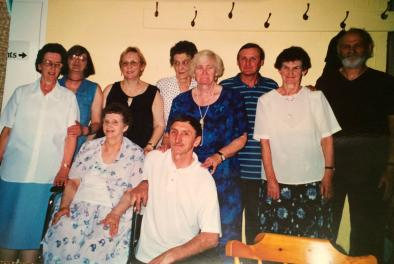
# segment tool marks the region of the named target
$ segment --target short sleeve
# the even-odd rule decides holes
[[[200,209],[198,215],[198,219],[199,225],[201,232],[205,232],[221,234],[221,229],[220,212],[217,193],[216,187],[213,180],[211,181],[205,181],[208,183],[204,187],[202,191],[200,205]],[[207,175],[210,177],[212,175]],[[205,173],[209,174],[208,172]]]
[[[81,179],[84,174],[86,174],[87,169],[88,167],[86,161],[91,159],[92,158],[88,156],[88,152],[89,146],[95,141],[86,141],[81,147],[75,158],[75,159],[72,164],[68,177],[71,179]]]
[[[312,112],[314,119],[319,130],[322,138],[329,136],[341,130],[341,128],[325,96],[321,91],[314,91],[310,93]]]
[[[259,141],[261,139],[268,139],[270,138],[269,133],[268,116],[266,107],[264,104],[263,96],[261,96],[258,100],[256,109],[255,124],[253,136],[254,139]]]
[[[7,127],[12,128],[14,124],[19,104],[21,100],[22,92],[21,88],[17,88],[13,93],[9,100],[8,101],[1,115],[0,122],[1,131],[4,127]]]
[[[143,177],[144,156],[142,149],[138,148],[128,148],[134,153],[130,153],[131,155],[130,154],[132,161],[132,166],[130,166],[130,170],[128,170],[128,188],[133,188],[137,186],[140,182],[144,180]]]
[[[75,124],[75,121],[80,121],[80,113],[76,97],[73,93],[71,96],[70,94],[70,101],[69,114],[67,118],[67,127],[69,127]]]

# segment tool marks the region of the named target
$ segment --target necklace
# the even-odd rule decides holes
[[[208,105],[206,109],[204,114],[202,114],[202,112],[201,108],[199,104],[197,104],[198,106],[200,118],[199,122],[200,122],[201,127],[202,131],[201,140],[200,146],[204,145],[203,144],[204,134],[204,124],[205,118],[208,112],[210,105]],[[199,96],[197,90],[196,91],[196,97],[199,102]],[[212,98],[212,93],[211,96]]]
[[[201,140],[200,146],[204,145],[203,144],[204,134],[204,120],[208,112],[209,108],[210,105],[208,105],[204,114],[204,115],[202,114],[201,107],[198,105],[199,112],[200,116],[200,120],[199,120],[201,127],[202,131]]]

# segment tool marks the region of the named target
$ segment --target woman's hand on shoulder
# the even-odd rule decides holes
[[[58,212],[56,213],[55,214],[52,221],[52,225],[54,225],[59,221],[61,217],[65,215],[65,216],[69,217],[70,215],[70,211],[69,207],[63,207],[65,208],[60,208]]]
[[[272,198],[272,199],[276,200],[280,198],[280,189],[279,184],[276,179],[275,180],[271,180],[267,181],[267,193],[268,197]]]
[[[216,169],[220,164],[222,161],[221,157],[219,154],[215,153],[206,159],[201,165],[203,167],[208,169],[212,175],[215,173]]]

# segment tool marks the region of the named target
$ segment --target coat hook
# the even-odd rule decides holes
[[[349,13],[349,11],[346,11],[346,16],[345,17],[340,24],[341,29],[345,30],[344,29],[346,28],[346,24],[345,21],[347,20]]]
[[[271,16],[271,12],[270,12],[268,17],[264,24],[264,27],[267,28],[270,26],[269,20]]]
[[[389,9],[390,5],[390,2],[392,1],[388,1],[386,9],[382,12],[380,16],[382,20],[383,19],[384,20],[388,18],[388,14],[387,13]]]
[[[228,12],[228,17],[230,20],[233,16],[233,12],[232,14],[235,4],[235,2],[232,2],[232,7],[229,13]]]
[[[191,22],[191,26],[194,27],[195,25],[195,20],[197,16],[197,10],[195,10],[195,14],[193,20]]]
[[[307,13],[308,13],[310,7],[310,3],[307,3],[307,8],[303,15],[303,20],[308,20],[309,17]]]
[[[156,10],[154,14],[155,17],[158,17],[159,13],[158,8],[158,4],[159,4],[157,0],[156,2]]]

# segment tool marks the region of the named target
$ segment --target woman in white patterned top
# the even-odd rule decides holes
[[[187,41],[178,41],[170,50],[170,64],[174,69],[176,75],[171,77],[161,79],[157,82],[157,86],[159,89],[164,101],[164,113],[165,123],[167,124],[169,113],[171,108],[172,100],[179,94],[192,88],[196,86],[196,82],[189,74],[189,65],[191,60],[197,52],[197,49],[194,43]]]

